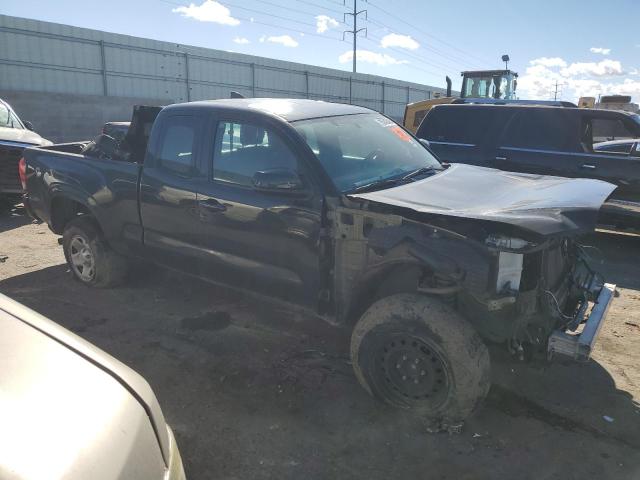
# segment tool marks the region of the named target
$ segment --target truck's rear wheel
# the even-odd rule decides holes
[[[104,239],[102,234],[92,218],[81,216],[68,223],[63,232],[63,246],[65,257],[72,273],[76,279],[85,284],[100,287],[108,287],[117,285],[123,281],[127,272],[126,260],[121,256],[111,250]]]
[[[379,300],[369,308],[355,326],[351,342],[351,357],[356,376],[363,387],[375,397],[391,405],[412,410],[433,424],[448,426],[459,424],[477,408],[486,395],[490,386],[490,363],[488,350],[472,326],[456,312],[435,299],[413,294],[398,294]]]

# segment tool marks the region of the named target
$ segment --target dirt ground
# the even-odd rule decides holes
[[[640,237],[600,232],[585,239],[594,257],[603,259],[598,267],[619,289],[592,362],[533,365],[510,362],[500,347],[491,353],[494,383],[484,408],[468,422],[460,435],[428,434],[414,416],[376,403],[357,383],[348,361],[348,331],[333,327],[281,304],[150,267],[136,273],[126,287],[107,290],[87,288],[72,280],[56,238],[45,226],[32,223],[19,206],[0,212],[0,290],[89,340],[143,374],[157,394],[168,422],[174,428],[189,479],[496,479],[640,479],[640,274]]]

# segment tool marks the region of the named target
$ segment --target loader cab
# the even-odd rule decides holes
[[[517,73],[510,70],[490,70],[486,71],[467,71],[460,73],[463,78],[460,98],[486,98],[508,100],[512,100],[516,99]]]

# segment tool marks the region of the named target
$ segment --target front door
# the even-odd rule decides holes
[[[202,249],[207,253],[204,267],[210,276],[238,286],[274,295],[311,306],[316,305],[320,288],[319,270],[322,197],[316,189],[303,159],[304,151],[297,151],[293,135],[277,125],[263,124],[261,118],[217,118],[209,161],[209,182],[198,191],[201,231],[200,240]],[[278,171],[296,172],[304,186],[299,192],[267,191],[256,187],[256,173]]]
[[[630,140],[640,137],[640,127],[624,115],[613,112],[591,112],[583,118],[585,141],[590,145],[589,152],[581,156],[581,160],[577,166],[575,176],[599,179],[616,185],[617,187],[603,207],[601,219],[601,223],[611,223],[627,227],[640,228],[640,157],[636,155],[632,145],[628,151],[595,151],[592,146],[601,142],[616,140]]]

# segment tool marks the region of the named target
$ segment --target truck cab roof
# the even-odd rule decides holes
[[[170,110],[217,109],[233,110],[239,112],[256,111],[281,118],[288,122],[317,118],[346,115],[369,113],[374,113],[374,111],[366,108],[353,105],[333,103],[315,100],[301,99],[267,98],[247,98],[243,99],[226,99],[199,101],[172,105],[165,108],[165,110]]]

